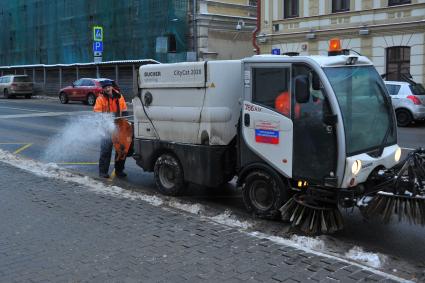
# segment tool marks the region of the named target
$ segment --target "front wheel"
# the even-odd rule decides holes
[[[95,95],[90,93],[89,95],[88,93],[87,100],[87,104],[91,106],[95,106],[94,105],[96,101],[96,97]]]
[[[62,104],[66,104],[68,103],[68,99],[67,95],[63,92],[61,92],[59,96],[60,101]]]
[[[261,218],[273,219],[278,217],[280,214],[279,209],[288,201],[289,197],[288,189],[277,174],[270,173],[265,170],[256,170],[248,174],[244,181],[242,189],[244,203],[248,211]]]
[[[27,99],[31,99],[32,95],[30,94],[26,94],[28,95],[25,95],[26,100]]]
[[[396,111],[397,125],[400,127],[406,127],[411,124],[411,123],[413,119],[411,114],[408,110],[402,109]]]
[[[4,89],[4,98],[9,98],[10,97],[7,89]]]
[[[162,154],[156,161],[154,167],[154,177],[158,190],[162,193],[166,195],[175,196],[181,194],[184,189],[185,185],[184,178],[183,169],[178,159],[174,156],[170,154]]]

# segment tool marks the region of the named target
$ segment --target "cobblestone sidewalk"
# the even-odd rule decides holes
[[[394,280],[373,273],[358,266],[305,252],[297,249],[250,236],[236,229],[202,219],[196,216],[177,211],[156,207],[139,200],[132,200],[94,193],[81,186],[56,180],[36,176],[0,162],[0,214],[3,218],[0,222],[0,282],[167,282],[199,281],[218,282],[360,282],[390,282]]]

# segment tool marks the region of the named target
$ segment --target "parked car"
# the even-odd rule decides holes
[[[29,99],[30,99],[33,94],[33,84],[30,78],[26,75],[8,75],[0,77],[0,91],[4,98],[8,98],[18,96],[24,96]]]
[[[93,106],[95,103],[97,98],[102,91],[102,88],[100,82],[106,80],[108,80],[112,82],[114,88],[119,91],[119,88],[115,81],[110,79],[104,78],[99,78],[95,79],[91,78],[82,78],[72,83],[72,85],[61,89],[59,92],[59,99],[62,104],[66,104],[70,101],[81,101],[86,104]]]
[[[425,89],[423,85],[419,83],[394,81],[385,81],[385,84],[389,93],[391,97],[394,108],[396,113],[397,121],[398,126],[405,127],[409,125],[412,121],[425,119]]]

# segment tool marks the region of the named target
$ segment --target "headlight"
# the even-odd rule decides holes
[[[353,164],[351,170],[352,170],[352,174],[355,175],[356,175],[360,172],[361,168],[361,164],[362,165],[360,160],[356,160]]]
[[[401,157],[401,152],[402,154],[401,149],[402,148],[397,148],[396,152],[395,153],[395,161],[398,162],[399,162],[399,161]]]

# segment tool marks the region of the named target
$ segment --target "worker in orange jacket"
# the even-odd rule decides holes
[[[276,97],[275,102],[275,109],[282,114],[287,117],[290,118],[291,108],[291,96],[289,91],[283,91]],[[301,109],[300,104],[296,103],[295,102],[294,112],[295,110],[294,117],[295,118],[299,118],[301,113]]]
[[[94,112],[113,113],[115,117],[127,116],[127,106],[124,98],[119,92],[114,89],[111,80],[105,80],[100,82],[103,89],[102,94],[97,97],[96,102],[94,106]],[[111,136],[102,139],[101,142],[100,154],[99,163],[99,176],[103,178],[109,178],[109,174],[108,174],[112,152],[113,144]],[[122,178],[127,176],[124,171],[125,158],[122,160],[118,160],[116,153],[115,164],[115,176]]]

